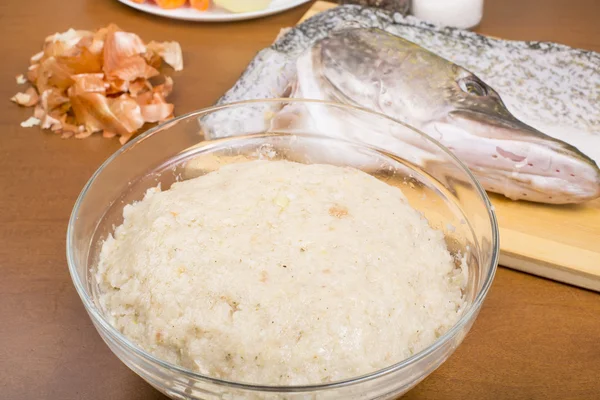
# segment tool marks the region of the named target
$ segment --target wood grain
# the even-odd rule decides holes
[[[281,28],[295,24],[309,7],[304,6],[276,16],[254,21],[225,24],[199,24],[179,22],[143,15],[113,0],[47,0],[43,1],[0,1],[0,49],[3,59],[0,65],[0,97],[5,101],[0,117],[0,398],[14,400],[148,400],[165,398],[126,368],[109,350],[95,331],[71,283],[65,260],[65,236],[68,217],[79,191],[99,164],[119,147],[117,142],[96,137],[85,140],[63,140],[35,128],[25,129],[19,126],[31,113],[7,101],[19,89],[14,83],[14,76],[23,72],[31,55],[38,51],[45,35],[73,27],[87,29],[100,27],[112,22],[141,34],[145,40],[179,40],[184,50],[185,70],[175,74],[174,103],[179,114],[210,105],[233,84],[258,50],[270,44]],[[501,268],[478,319],[463,345],[442,367],[407,395],[406,399],[594,399],[600,392],[597,372],[600,368],[600,296],[595,293]],[[484,19],[479,29],[485,33],[518,39],[551,40],[600,51],[600,3],[594,0],[487,0]]]
[[[500,227],[501,249],[500,264],[511,268],[600,292],[600,219],[600,200],[574,206],[558,206],[512,201],[501,196],[492,195],[491,199],[495,209]],[[303,21],[320,12],[333,8],[337,4],[326,1],[317,1],[313,5],[299,21]],[[475,31],[486,34],[487,18]],[[486,9],[486,18],[491,11]]]

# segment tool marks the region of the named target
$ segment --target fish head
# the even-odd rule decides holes
[[[444,92],[447,105],[444,112],[422,125],[421,129],[445,145],[470,167],[487,190],[502,193],[509,198],[548,203],[576,203],[600,197],[600,171],[596,162],[571,145],[547,135],[517,119],[509,111],[496,91],[476,76],[462,67],[452,64],[452,78]]]
[[[548,203],[576,203],[600,197],[600,171],[595,162],[573,146],[551,137],[520,121],[511,114],[496,91],[471,72],[409,41],[379,29],[352,28],[333,32],[326,38],[318,42],[299,61],[297,70],[298,90],[296,97],[313,98],[356,105],[376,110],[423,131],[447,147],[473,171],[486,190],[503,194],[509,198]]]
[[[308,95],[319,99],[336,101],[358,105],[376,110],[417,127],[438,116],[444,115],[448,107],[447,99],[452,94],[447,81],[455,72],[452,64],[415,44],[376,28],[350,28],[332,32],[328,37],[317,42],[310,51],[311,63],[305,68],[297,68],[298,79],[302,81],[303,75],[313,75],[317,82],[311,89]]]

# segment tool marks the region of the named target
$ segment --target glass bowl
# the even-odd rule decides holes
[[[387,399],[402,395],[441,365],[455,350],[472,326],[493,280],[498,260],[498,233],[496,219],[488,198],[469,170],[448,150],[427,136],[389,117],[356,107],[308,100],[273,99],[250,101],[214,107],[190,113],[157,126],[123,146],[98,169],[83,189],[73,209],[67,232],[67,259],[73,282],[94,325],[111,350],[132,370],[161,392],[174,399]],[[412,206],[426,217],[433,228],[443,231],[449,250],[460,260],[466,260],[468,267],[468,282],[464,291],[467,306],[456,324],[427,348],[384,369],[342,381],[308,386],[262,386],[216,379],[193,372],[161,360],[141,349],[110,324],[97,300],[97,286],[93,274],[102,241],[122,222],[122,212],[125,205],[141,199],[146,190],[159,184],[167,190],[173,182],[193,178],[230,163],[246,162],[255,159],[288,160],[305,163],[323,163],[358,168],[402,189]]]

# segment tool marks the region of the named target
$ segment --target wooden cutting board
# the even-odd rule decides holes
[[[576,206],[556,206],[512,201],[496,195],[490,195],[496,212],[500,227],[501,253],[500,264],[514,269],[593,290],[600,291],[600,200]],[[299,23],[320,12],[337,6],[333,3],[317,0],[301,19]]]

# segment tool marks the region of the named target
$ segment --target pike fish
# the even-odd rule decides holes
[[[502,194],[511,199],[557,204],[578,203],[600,197],[600,171],[596,162],[600,157],[600,55],[549,43],[514,42],[491,39],[469,32],[430,25],[411,17],[355,6],[341,6],[320,14],[282,34],[273,45],[259,53],[233,88],[220,99],[219,103],[261,98],[290,97],[325,100],[361,106],[380,112],[416,128],[442,143],[469,167],[486,190]],[[319,119],[327,120],[328,116],[320,114]]]

